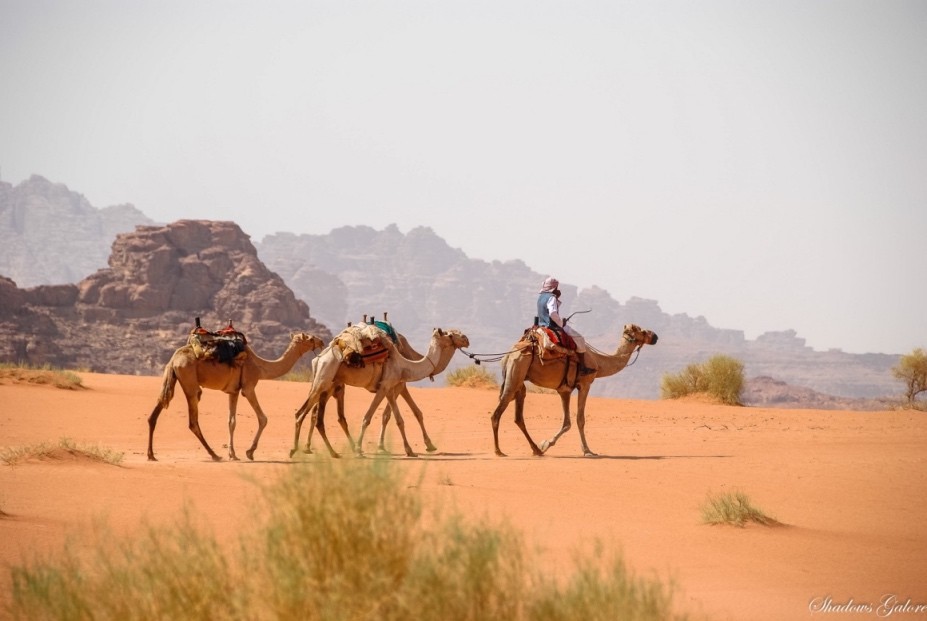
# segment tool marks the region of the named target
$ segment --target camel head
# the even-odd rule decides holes
[[[433,339],[440,339],[458,349],[469,347],[469,341],[467,336],[457,329],[443,330],[440,328],[435,328],[433,332]]]
[[[309,351],[320,349],[325,345],[322,339],[314,335],[303,333],[293,333],[291,336],[291,345],[297,348],[301,355]]]
[[[658,340],[658,335],[652,331],[643,329],[635,324],[625,324],[622,336],[628,343],[632,343],[639,347],[646,344],[655,345]]]

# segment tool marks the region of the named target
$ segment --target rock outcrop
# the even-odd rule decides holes
[[[313,301],[317,315],[328,325],[338,328],[363,316],[388,311],[393,324],[416,345],[425,342],[434,326],[459,328],[469,336],[472,352],[493,354],[507,351],[534,319],[537,289],[546,275],[533,271],[521,261],[491,262],[468,258],[460,249],[452,248],[429,228],[420,227],[403,234],[394,225],[380,231],[364,226],[338,228],[327,235],[296,235],[284,232],[265,237],[257,246],[260,258],[292,287],[299,298]],[[852,398],[875,398],[897,393],[899,388],[889,369],[900,359],[897,355],[814,351],[792,330],[768,333],[749,341],[742,331],[712,327],[704,317],[664,313],[656,301],[632,297],[622,304],[600,287],[581,288],[562,282],[566,313],[591,309],[571,320],[589,343],[610,353],[616,349],[624,323],[635,323],[660,334],[659,345],[647,348],[619,375],[594,384],[592,393],[604,397],[659,398],[662,377],[721,353],[743,361],[747,377],[768,376],[822,393]],[[464,356],[455,356],[450,369],[471,363]],[[498,366],[487,364],[485,369],[498,372]]]
[[[291,331],[311,332],[327,341],[332,337],[328,329],[310,317],[308,304],[296,298],[280,277],[263,266],[248,236],[234,223],[184,220],[165,226],[139,226],[135,232],[117,235],[107,267],[72,285],[40,286],[21,290],[10,278],[0,278],[0,360],[67,367],[113,373],[146,374],[159,373],[175,348],[183,344],[197,317],[202,317],[204,327],[216,330],[232,320],[236,328],[245,333],[258,354],[274,359],[287,348]]]

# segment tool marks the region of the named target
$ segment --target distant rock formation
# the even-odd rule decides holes
[[[0,280],[0,360],[36,360],[61,365],[133,373],[155,372],[198,313],[212,329],[230,317],[245,331],[272,340],[255,344],[268,357],[285,346],[284,333],[322,324],[335,331],[367,314],[380,317],[385,310],[396,327],[422,348],[434,327],[459,328],[469,335],[472,353],[505,353],[533,319],[535,294],[544,276],[518,260],[488,262],[470,258],[460,249],[452,248],[429,228],[419,227],[404,234],[394,225],[378,230],[364,226],[342,227],[322,235],[275,234],[255,244],[232,223],[183,222],[158,227],[131,205],[97,209],[66,187],[35,176],[15,187],[0,181],[0,274],[9,278]],[[594,384],[594,395],[637,398],[658,398],[662,377],[716,354],[727,354],[744,362],[747,377],[765,376],[823,394],[855,399],[872,399],[900,393],[901,388],[889,371],[901,357],[887,354],[849,354],[838,350],[814,351],[792,330],[770,332],[748,341],[742,331],[714,327],[703,317],[664,313],[656,301],[631,296],[623,304],[599,286],[582,289],[562,282],[566,313],[591,308],[591,313],[575,315],[573,322],[593,346],[613,352],[624,323],[636,323],[660,334],[659,345],[647,348],[619,375]],[[82,343],[106,338],[112,363],[92,356],[96,349]],[[451,361],[450,370],[473,363],[460,353]],[[490,363],[483,367],[498,374],[498,366]],[[313,318],[298,303],[311,305]]]
[[[759,376],[746,381],[742,395],[743,405],[762,407],[777,407],[794,409],[853,410],[883,410],[894,409],[901,403],[901,399],[874,399],[838,397],[821,393],[808,388],[790,385],[783,381],[767,376]]]
[[[415,343],[426,343],[432,327],[460,328],[469,336],[472,353],[505,353],[533,321],[537,289],[546,275],[533,271],[521,261],[491,262],[468,258],[461,249],[452,248],[429,228],[420,227],[403,234],[394,224],[380,231],[365,226],[341,227],[325,235],[274,234],[256,244],[260,258],[289,284],[300,299],[312,300],[319,319],[336,329],[367,314],[388,313],[394,325]],[[839,351],[815,352],[793,331],[769,332],[751,341],[740,331],[713,327],[703,317],[664,313],[656,301],[632,297],[623,305],[598,286],[584,289],[562,282],[566,312],[592,310],[574,317],[573,322],[592,345],[610,353],[616,349],[624,323],[635,323],[660,334],[659,345],[647,347],[619,375],[594,384],[593,395],[636,398],[658,398],[662,376],[721,353],[744,361],[747,377],[767,375],[823,393],[853,398],[875,398],[897,393],[899,389],[890,371],[900,357],[886,354],[850,354]],[[451,363],[450,369],[473,363],[458,354]],[[483,368],[498,372],[498,368],[489,363]]]
[[[284,282],[261,263],[248,236],[234,223],[184,220],[165,226],[139,226],[135,232],[117,235],[108,266],[77,283],[19,289],[11,279],[0,276],[0,360],[86,369],[99,372],[142,374],[159,373],[175,348],[183,344],[197,316],[209,330],[224,327],[229,319],[247,336],[258,354],[274,359],[286,349],[291,331],[311,332],[327,341],[332,337],[328,329],[310,317],[308,304],[297,299]]]
[[[9,277],[23,287],[52,284],[74,283],[106,265],[111,245],[116,234],[132,230],[138,224],[154,224],[141,211],[128,204],[96,209],[82,195],[71,191],[63,184],[55,184],[40,176],[35,175],[15,187],[8,183],[0,182],[0,274]]]

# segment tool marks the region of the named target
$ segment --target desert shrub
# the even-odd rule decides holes
[[[607,555],[601,545],[597,544],[595,549],[589,554],[573,558],[576,570],[562,589],[552,585],[540,589],[541,594],[531,602],[530,618],[535,621],[558,621],[562,619],[581,619],[593,621],[611,621],[615,619],[655,620],[681,618],[668,613],[672,606],[673,589],[659,582],[638,577],[633,574],[619,555]]]
[[[927,351],[918,347],[909,354],[901,356],[897,365],[892,368],[893,376],[904,383],[905,389],[904,395],[908,406],[917,409],[923,409],[923,404],[917,403],[917,397],[920,393],[927,392]]]
[[[701,508],[703,522],[709,524],[728,524],[743,527],[749,522],[770,526],[780,524],[775,519],[768,516],[761,510],[753,506],[748,496],[740,491],[734,491],[721,494],[709,494]]]
[[[563,585],[541,575],[537,563],[526,557],[520,535],[509,526],[469,522],[457,515],[425,521],[417,488],[408,486],[387,460],[324,461],[297,463],[265,490],[266,501],[254,527],[241,535],[239,546],[222,546],[186,512],[180,524],[148,530],[143,534],[117,541],[100,528],[98,545],[70,548],[50,561],[12,568],[13,598],[6,615],[12,619],[186,619],[219,618],[262,620],[297,618],[312,621],[438,619],[454,621],[553,619],[673,619],[671,592],[659,582],[636,578],[620,560],[604,566],[597,558],[577,561],[577,573]]]
[[[741,395],[744,384],[744,367],[740,361],[725,355],[716,355],[701,364],[690,364],[678,374],[664,374],[661,384],[661,394],[663,398],[673,399],[695,394],[706,394],[722,403],[730,405],[741,405]]]
[[[495,388],[500,385],[495,375],[481,366],[474,365],[459,368],[450,372],[446,376],[447,385],[455,387],[486,388]]]

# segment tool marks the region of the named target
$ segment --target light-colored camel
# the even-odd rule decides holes
[[[203,388],[219,390],[229,395],[229,459],[237,460],[234,445],[237,405],[239,394],[244,395],[256,413],[259,425],[251,446],[246,452],[248,459],[252,459],[262,433],[268,421],[256,397],[255,389],[259,380],[277,378],[290,371],[301,356],[310,351],[322,348],[325,344],[319,337],[304,333],[292,334],[290,345],[278,360],[266,360],[256,355],[249,345],[245,347],[246,355],[239,364],[227,364],[211,358],[197,358],[191,345],[186,345],[177,349],[164,369],[162,391],[148,420],[149,428],[148,459],[156,462],[153,450],[153,437],[158,418],[162,410],[168,406],[174,395],[175,384],[179,381],[188,405],[189,428],[200,441],[214,461],[221,461],[220,457],[210,448],[201,431],[198,422],[198,405]]]
[[[525,436],[534,454],[541,457],[571,427],[570,416],[570,399],[574,389],[578,391],[576,419],[584,456],[595,456],[588,446],[584,431],[585,421],[585,405],[591,385],[595,379],[613,375],[624,369],[633,353],[639,350],[646,344],[656,344],[658,338],[656,334],[633,324],[626,324],[623,330],[622,339],[614,355],[608,355],[590,347],[585,356],[585,365],[595,370],[595,374],[581,375],[576,372],[576,363],[568,357],[541,362],[533,347],[525,346],[521,342],[502,359],[502,374],[503,378],[498,405],[491,417],[496,455],[505,456],[499,446],[498,430],[501,416],[514,397],[515,403],[515,422]],[[533,441],[524,423],[524,404],[526,393],[525,381],[529,381],[538,386],[556,390],[561,398],[563,410],[563,423],[559,432],[540,447]]]
[[[437,450],[426,429],[424,423],[423,412],[415,402],[404,381],[398,393],[406,402],[412,411],[421,429],[427,452],[433,452]],[[338,421],[347,437],[353,452],[355,445],[354,441],[348,429],[344,411],[344,384],[333,386],[332,395],[336,399]],[[397,332],[397,350],[405,358],[409,360],[417,360],[424,357],[412,347],[405,336]],[[388,402],[383,411],[378,447],[379,452],[386,452],[385,441],[385,430],[390,419],[392,409]],[[431,379],[444,371],[452,358],[455,350],[451,349],[444,352],[435,369],[429,376]],[[469,340],[464,334],[457,330],[452,329],[445,332],[452,338],[456,349],[469,347]],[[314,426],[310,426],[304,452],[311,453],[311,442]],[[397,423],[402,417],[397,415]],[[313,412],[313,416],[317,416],[317,412]]]
[[[340,350],[332,344],[325,348],[313,361],[313,380],[308,397],[296,414],[294,443],[290,456],[297,452],[301,427],[306,415],[314,411],[312,421],[333,457],[339,457],[327,438],[324,425],[325,404],[328,398],[335,394],[337,388],[347,385],[362,387],[375,394],[363,420],[359,438],[353,446],[356,453],[362,456],[363,438],[374,413],[385,397],[391,408],[401,434],[406,454],[411,457],[416,456],[405,435],[405,426],[397,404],[397,398],[407,382],[419,381],[436,373],[438,369],[446,367],[447,361],[459,347],[466,346],[466,338],[457,330],[446,332],[437,327],[432,334],[427,353],[421,359],[413,360],[404,358],[389,338],[380,339],[389,351],[388,357],[381,362],[368,363],[362,367],[352,367],[344,363]],[[346,435],[350,438],[342,410],[339,421]]]

